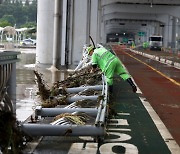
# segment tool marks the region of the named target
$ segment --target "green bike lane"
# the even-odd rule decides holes
[[[165,142],[159,132],[156,126],[150,116],[139,97],[138,94],[133,93],[131,88],[127,82],[119,81],[114,84],[113,95],[109,102],[117,115],[113,116],[112,119],[108,125],[108,131],[109,135],[105,139],[105,143],[100,146],[100,153],[127,153],[131,153],[136,154],[134,153],[147,154],[167,154],[171,153]],[[110,147],[108,150],[108,146]],[[102,145],[105,144],[103,147]]]

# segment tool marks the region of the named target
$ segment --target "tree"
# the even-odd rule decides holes
[[[11,0],[6,0],[2,2],[5,4],[10,4],[11,2]]]
[[[0,19],[0,27],[12,26],[10,22],[9,24],[9,22],[4,20],[5,21],[1,21]]]
[[[0,19],[3,21],[7,21],[12,25],[14,25],[16,23],[15,19],[13,15],[5,15]]]
[[[25,24],[21,25],[22,29],[24,27],[30,28],[35,27],[37,26],[36,22],[26,22]]]
[[[36,23],[37,19],[37,0],[32,1],[32,4],[28,4],[28,0],[26,4],[27,5],[23,5],[21,0],[6,0],[1,3],[3,4],[0,4],[0,19],[5,17],[9,19],[5,19],[9,22],[13,25],[14,25],[14,20],[17,27],[22,27],[20,26],[26,24],[24,23],[32,22]],[[6,17],[6,15],[8,16],[10,15],[14,17],[14,19],[12,18],[11,17],[12,21],[9,20],[10,17]]]
[[[25,2],[25,6],[29,6],[29,1],[27,0]]]

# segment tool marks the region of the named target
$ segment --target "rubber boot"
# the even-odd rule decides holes
[[[113,85],[109,85],[109,93],[112,94],[113,92]]]

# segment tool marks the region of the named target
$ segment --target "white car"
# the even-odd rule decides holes
[[[30,39],[24,39],[21,43],[21,45],[26,46],[36,46],[36,40],[32,39],[28,38]]]

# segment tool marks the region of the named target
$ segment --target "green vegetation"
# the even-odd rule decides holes
[[[28,27],[36,27],[37,19],[37,0],[32,1],[31,5],[28,0],[26,0],[24,4],[23,5],[22,0],[4,0],[0,5],[0,27],[11,26],[17,25],[16,26],[16,28],[19,28],[27,26]]]

